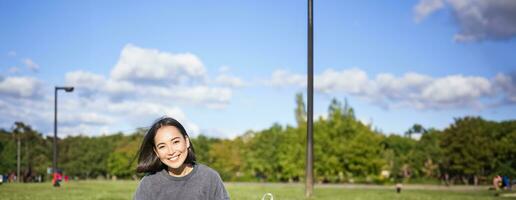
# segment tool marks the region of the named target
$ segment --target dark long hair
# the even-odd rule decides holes
[[[136,170],[139,173],[155,173],[162,170],[162,169],[166,169],[166,165],[163,164],[155,153],[154,150],[155,146],[154,142],[154,138],[159,128],[167,126],[172,126],[177,128],[185,139],[188,138],[189,140],[189,145],[187,158],[185,159],[185,163],[194,165],[196,161],[194,148],[188,135],[185,129],[178,121],[173,118],[169,117],[162,117],[155,121],[147,132],[144,137],[141,145],[138,152],[138,164]]]

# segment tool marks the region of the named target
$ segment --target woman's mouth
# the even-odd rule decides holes
[[[177,160],[181,154],[178,154],[178,155],[171,157],[168,158],[168,160],[173,161]]]

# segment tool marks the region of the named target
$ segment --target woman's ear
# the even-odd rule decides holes
[[[155,147],[152,147],[154,154],[159,158],[158,152],[157,151]]]
[[[190,148],[190,141],[188,136],[185,136],[185,140],[187,145],[187,149]]]

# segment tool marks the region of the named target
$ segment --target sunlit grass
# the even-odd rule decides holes
[[[6,184],[0,185],[0,199],[13,200],[34,200],[38,199],[61,200],[84,200],[89,199],[106,200],[131,199],[137,185],[137,181],[77,181],[65,183],[61,187],[57,188],[52,187],[50,183],[12,184]],[[361,187],[357,188],[342,187],[335,185],[330,187],[324,186],[316,186],[313,199],[318,200],[342,199],[359,200],[387,199],[406,200],[412,199],[417,200],[443,199],[448,200],[467,200],[498,199],[500,198],[494,197],[494,191],[487,191],[486,187],[464,190],[451,188],[449,189],[426,189],[422,188],[416,189],[404,189],[401,194],[397,194],[391,186],[365,188]],[[260,200],[265,193],[272,193],[275,200],[285,200],[304,199],[304,186],[301,184],[270,184],[248,183],[227,183],[227,188],[233,200]]]

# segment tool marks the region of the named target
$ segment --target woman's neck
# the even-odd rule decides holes
[[[191,164],[186,164],[186,163],[177,168],[170,168],[169,166],[168,171],[169,175],[177,177],[182,177],[187,175],[191,172],[193,168]]]

